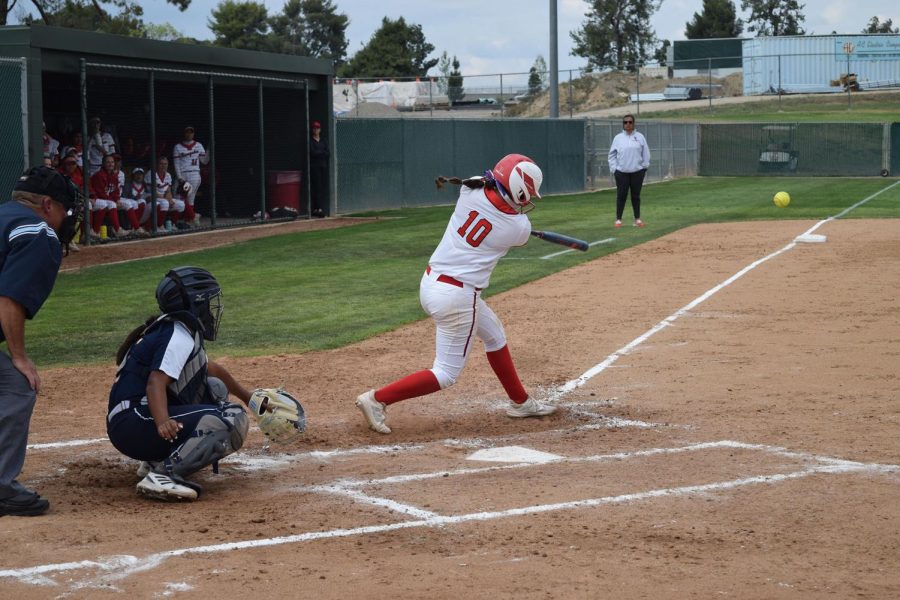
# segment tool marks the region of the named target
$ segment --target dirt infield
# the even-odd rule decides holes
[[[222,361],[250,386],[284,382],[306,405],[311,425],[305,442],[268,449],[255,427],[243,451],[222,462],[220,475],[198,474],[205,491],[199,502],[183,505],[156,504],[135,496],[135,463],[122,459],[104,439],[105,396],[114,367],[45,371],[23,479],[52,501],[51,513],[41,518],[0,518],[0,596],[7,598],[199,598],[256,596],[260,598],[896,598],[900,593],[900,376],[900,318],[896,282],[900,281],[900,229],[896,220],[829,222],[817,230],[827,242],[792,244],[813,222],[742,223],[698,226],[604,257],[489,299],[504,322],[519,370],[532,393],[558,401],[558,414],[539,420],[510,420],[503,414],[504,396],[478,346],[458,385],[433,396],[401,403],[389,409],[390,437],[369,432],[352,403],[355,394],[431,364],[432,325],[426,320],[349,347],[327,352]]]

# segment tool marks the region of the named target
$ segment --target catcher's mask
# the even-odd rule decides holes
[[[185,266],[170,270],[157,286],[156,295],[159,307],[164,313],[172,313],[180,311],[190,312],[200,323],[204,339],[211,341],[216,339],[220,320],[224,307],[220,285],[214,277],[206,270],[198,267]]]
[[[74,237],[77,229],[84,216],[85,197],[70,178],[47,166],[39,166],[30,169],[22,175],[14,186],[14,190],[48,196],[63,205],[66,215],[57,233],[58,238],[67,251],[70,243]]]
[[[542,183],[543,176],[541,170],[533,160],[526,156],[519,154],[509,154],[501,159],[489,173],[494,180],[501,195],[505,201],[518,211],[523,213],[529,211],[535,207],[531,198],[540,199],[539,189]]]

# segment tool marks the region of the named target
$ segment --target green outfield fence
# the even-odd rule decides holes
[[[700,124],[700,149],[699,174],[705,176],[743,176],[756,174],[810,176],[878,176],[885,168],[897,174],[896,164],[897,125],[877,123],[757,123],[753,124]]]
[[[392,119],[354,119],[338,120],[336,142],[338,211],[344,213],[369,210],[440,204],[454,201],[456,196],[436,190],[433,179],[438,175],[466,177],[481,174],[507,153],[516,152],[531,156],[545,171],[542,193],[558,193],[584,191],[586,179],[585,167],[584,121],[539,119],[532,120]]]
[[[3,135],[3,142],[0,146],[0,188],[5,196],[0,201],[5,201],[16,180],[22,173],[29,162],[26,135],[27,110],[28,104],[26,96],[26,64],[24,58],[0,58],[0,131]]]

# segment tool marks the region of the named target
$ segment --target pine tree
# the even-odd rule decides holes
[[[570,34],[575,44],[572,51],[573,55],[588,58],[588,69],[614,67],[622,69],[636,70],[639,64],[648,59],[658,43],[650,23],[651,16],[659,7],[660,3],[653,0],[591,0],[587,19],[583,24],[581,29]]]
[[[737,18],[735,4],[730,0],[703,0],[703,9],[701,13],[694,13],[692,20],[686,24],[685,37],[689,39],[730,38],[739,37],[743,30],[743,22]]]

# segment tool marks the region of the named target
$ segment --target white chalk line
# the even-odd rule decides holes
[[[432,445],[455,445],[466,443],[457,438],[447,438],[442,440],[430,441],[424,443],[404,443],[389,445],[369,445],[350,448],[339,448],[324,450],[315,450],[298,453],[282,453],[270,456],[271,466],[275,467],[282,463],[307,458],[323,460],[361,454],[384,454],[400,451],[421,451]],[[580,410],[578,413],[598,420],[599,422],[581,425],[571,428],[563,428],[531,432],[533,434],[548,434],[569,433],[573,431],[632,427],[641,429],[671,427],[664,424],[607,416]],[[47,450],[109,443],[108,438],[94,438],[32,444],[27,445],[27,450]],[[495,436],[468,439],[475,445],[488,445],[496,441],[518,438],[521,434],[506,434]],[[241,463],[247,454],[235,454],[223,460],[221,464]]]
[[[122,579],[134,573],[147,570],[159,565],[166,559],[191,554],[207,554],[369,534],[389,532],[404,529],[442,526],[606,505],[627,503],[663,497],[687,496],[720,491],[756,484],[772,484],[819,474],[836,474],[857,472],[894,473],[900,472],[900,466],[866,464],[840,460],[838,464],[822,464],[797,471],[780,474],[755,476],[697,485],[658,489],[642,492],[501,510],[446,516],[435,515],[417,520],[344,529],[336,529],[263,539],[248,540],[170,550],[141,557],[125,555],[104,559],[79,561],[0,570],[0,578],[14,578],[23,582],[47,584],[53,581],[42,575],[86,569],[95,569],[108,573],[106,579]],[[758,445],[726,442],[710,442],[706,447],[721,445],[754,448]],[[660,453],[668,449],[655,449]]]
[[[782,248],[751,263],[727,279],[712,288],[686,305],[659,322],[646,332],[613,353],[601,362],[589,369],[577,378],[569,381],[560,386],[549,395],[548,401],[557,401],[565,395],[580,387],[615,363],[618,359],[631,353],[635,348],[660,331],[664,329],[706,300],[762,264],[794,248],[798,244],[794,240]],[[801,235],[808,235],[826,223],[841,217],[885,192],[898,185],[899,180],[847,208],[836,215],[821,220]]]
[[[541,260],[546,260],[562,255],[569,253],[575,252],[575,249],[567,249],[561,251],[546,255],[540,257]],[[608,238],[590,243],[587,245],[590,247],[611,242],[615,240],[615,238]]]

